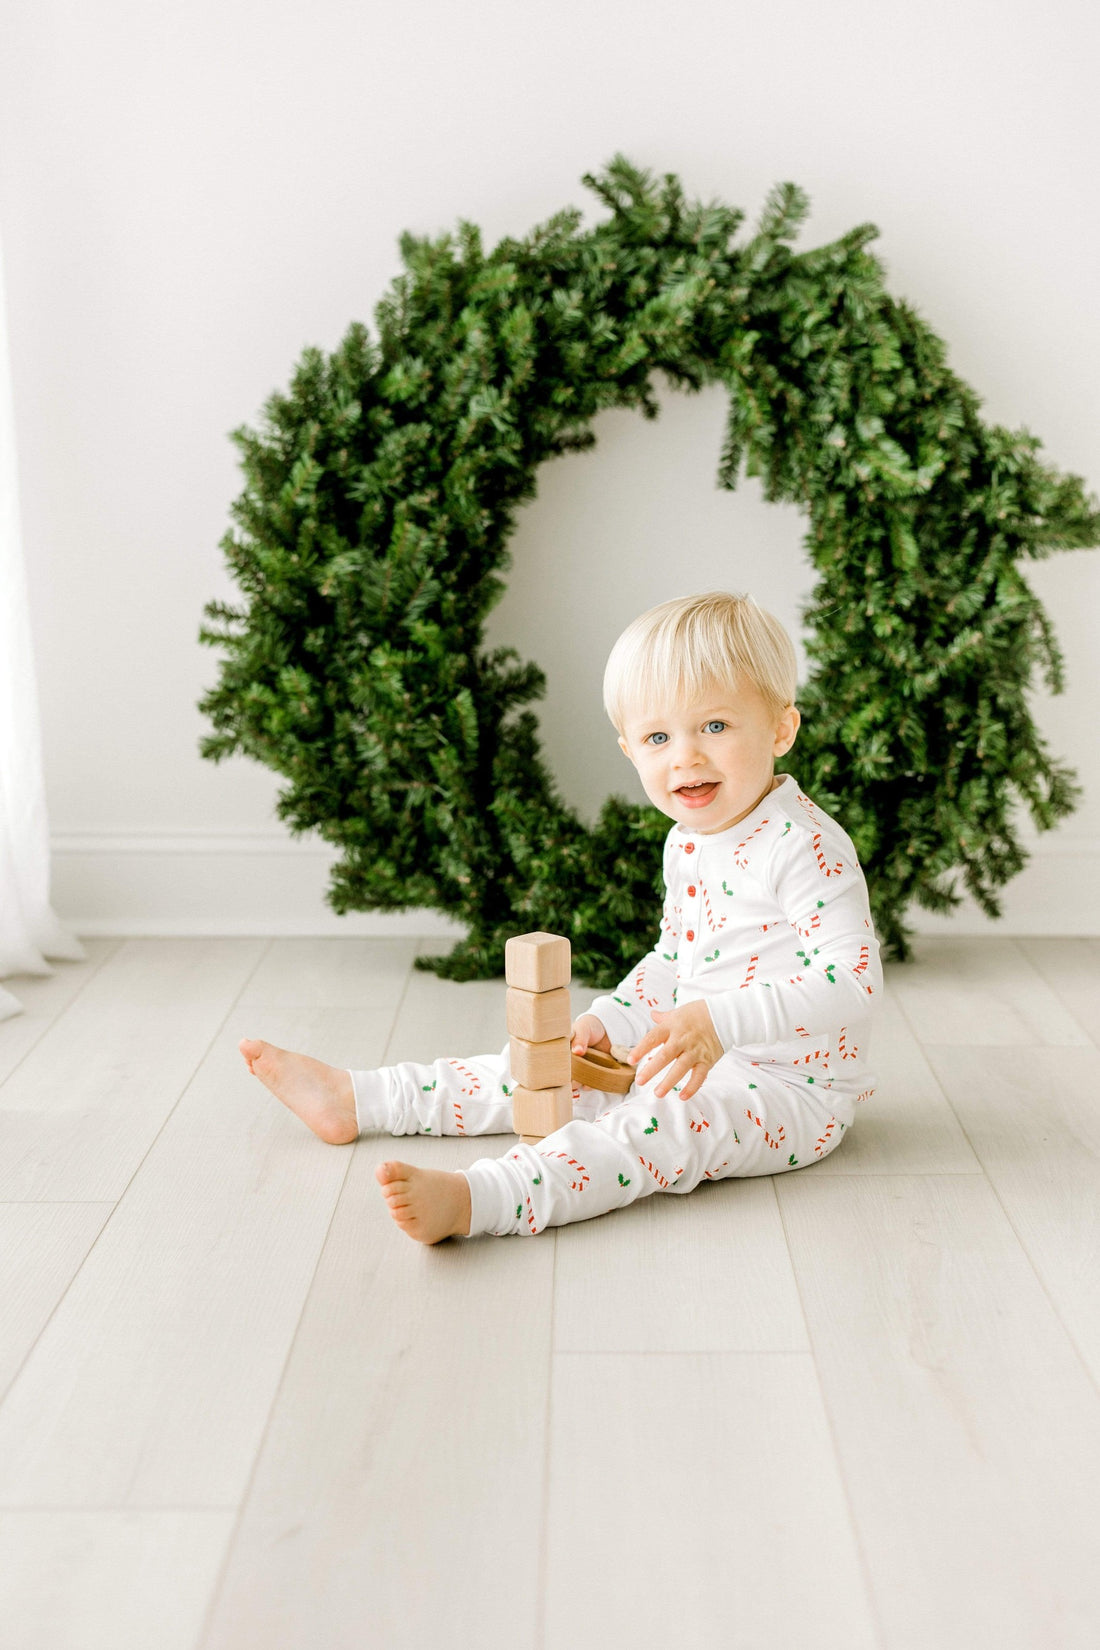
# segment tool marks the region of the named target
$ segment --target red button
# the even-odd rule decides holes
[[[694,897],[696,893],[696,887],[690,884],[687,891],[689,896]]]
[[[692,930],[687,930],[686,937],[689,942],[691,942],[694,940],[694,933]]]
[[[690,854],[694,852],[695,847],[694,843],[690,842],[684,845],[684,851],[686,854]]]

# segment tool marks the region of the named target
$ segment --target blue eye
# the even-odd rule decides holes
[[[648,736],[648,740],[655,743],[667,742],[669,736],[663,732],[656,732]]]
[[[725,730],[728,725],[724,720],[718,719],[713,719],[705,725],[707,731],[716,730],[720,732]]]

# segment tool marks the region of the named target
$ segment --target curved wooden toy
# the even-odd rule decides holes
[[[626,1094],[634,1083],[636,1067],[621,1062],[608,1053],[590,1048],[582,1056],[572,1052],[571,1063],[572,1077],[575,1082],[609,1093]]]

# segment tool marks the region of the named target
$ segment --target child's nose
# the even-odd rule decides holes
[[[702,754],[698,742],[694,737],[684,736],[674,744],[674,756],[678,765],[685,766],[697,765],[702,758]]]

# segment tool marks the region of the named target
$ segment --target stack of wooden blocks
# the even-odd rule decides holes
[[[527,1143],[535,1143],[570,1121],[573,1114],[571,1067],[571,1019],[568,987],[571,975],[571,950],[568,938],[540,931],[507,939],[505,951],[506,1009],[511,1071],[517,1085],[513,1095],[513,1129]]]

